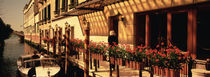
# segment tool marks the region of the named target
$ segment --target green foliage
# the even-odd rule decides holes
[[[13,31],[11,28],[11,25],[7,24],[6,25],[0,17],[0,41],[2,41],[9,38],[11,34]]]

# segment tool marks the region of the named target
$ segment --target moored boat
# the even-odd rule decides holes
[[[61,69],[59,65],[57,64],[55,59],[54,58],[44,57],[46,58],[41,58],[33,59],[32,56],[34,55],[23,55],[25,56],[21,56],[17,61],[17,67],[19,72],[21,76],[22,77],[56,77],[60,70]]]

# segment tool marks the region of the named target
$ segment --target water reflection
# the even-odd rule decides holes
[[[26,54],[30,54],[34,49],[30,48],[27,44],[23,43],[20,43],[19,41],[19,37],[15,35],[12,35],[9,39],[5,40],[5,45],[2,57],[0,57],[0,73],[1,77],[16,77],[16,72],[17,68],[16,61],[20,55]]]

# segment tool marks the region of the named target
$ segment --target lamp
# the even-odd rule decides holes
[[[66,21],[65,26],[68,27],[68,22],[67,23]]]
[[[83,22],[85,26],[87,23],[87,21],[85,17],[83,17]]]
[[[125,16],[119,13],[116,15],[119,17],[119,21],[121,21],[125,24],[123,25],[128,24],[126,18],[124,17]]]
[[[52,29],[51,25],[49,25],[49,29]]]
[[[56,30],[58,27],[57,23],[55,26]]]
[[[119,17],[119,21],[123,21],[124,23],[125,19],[125,18],[122,14],[118,13],[117,16]]]
[[[65,23],[66,29],[69,29],[70,31],[70,24],[68,24],[68,22]]]

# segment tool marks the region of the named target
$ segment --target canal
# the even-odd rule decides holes
[[[3,51],[3,55],[0,58],[0,77],[16,77],[16,73],[17,67],[16,61],[20,55],[27,54],[31,53],[33,50],[31,47],[24,43],[20,43],[19,41],[19,37],[15,35],[11,35],[11,37],[9,39],[5,40],[5,46]],[[1,50],[0,52],[2,52]]]
[[[5,46],[3,51],[0,51],[1,52],[3,52],[3,55],[0,56],[0,77],[16,77],[17,66],[16,62],[19,56],[21,55],[28,54],[32,54],[34,50],[34,49],[27,44],[25,43],[20,43],[19,41],[19,37],[15,35],[11,35],[11,37],[9,39],[5,40]],[[83,77],[83,75],[84,71],[80,69],[76,66],[72,66],[72,65],[70,62],[68,69],[71,69],[67,71],[69,72],[68,73],[67,76],[70,77]],[[64,77],[64,69],[63,67],[65,66],[60,66],[62,67],[60,73],[59,72],[59,77]],[[63,61],[65,61],[64,59]]]

